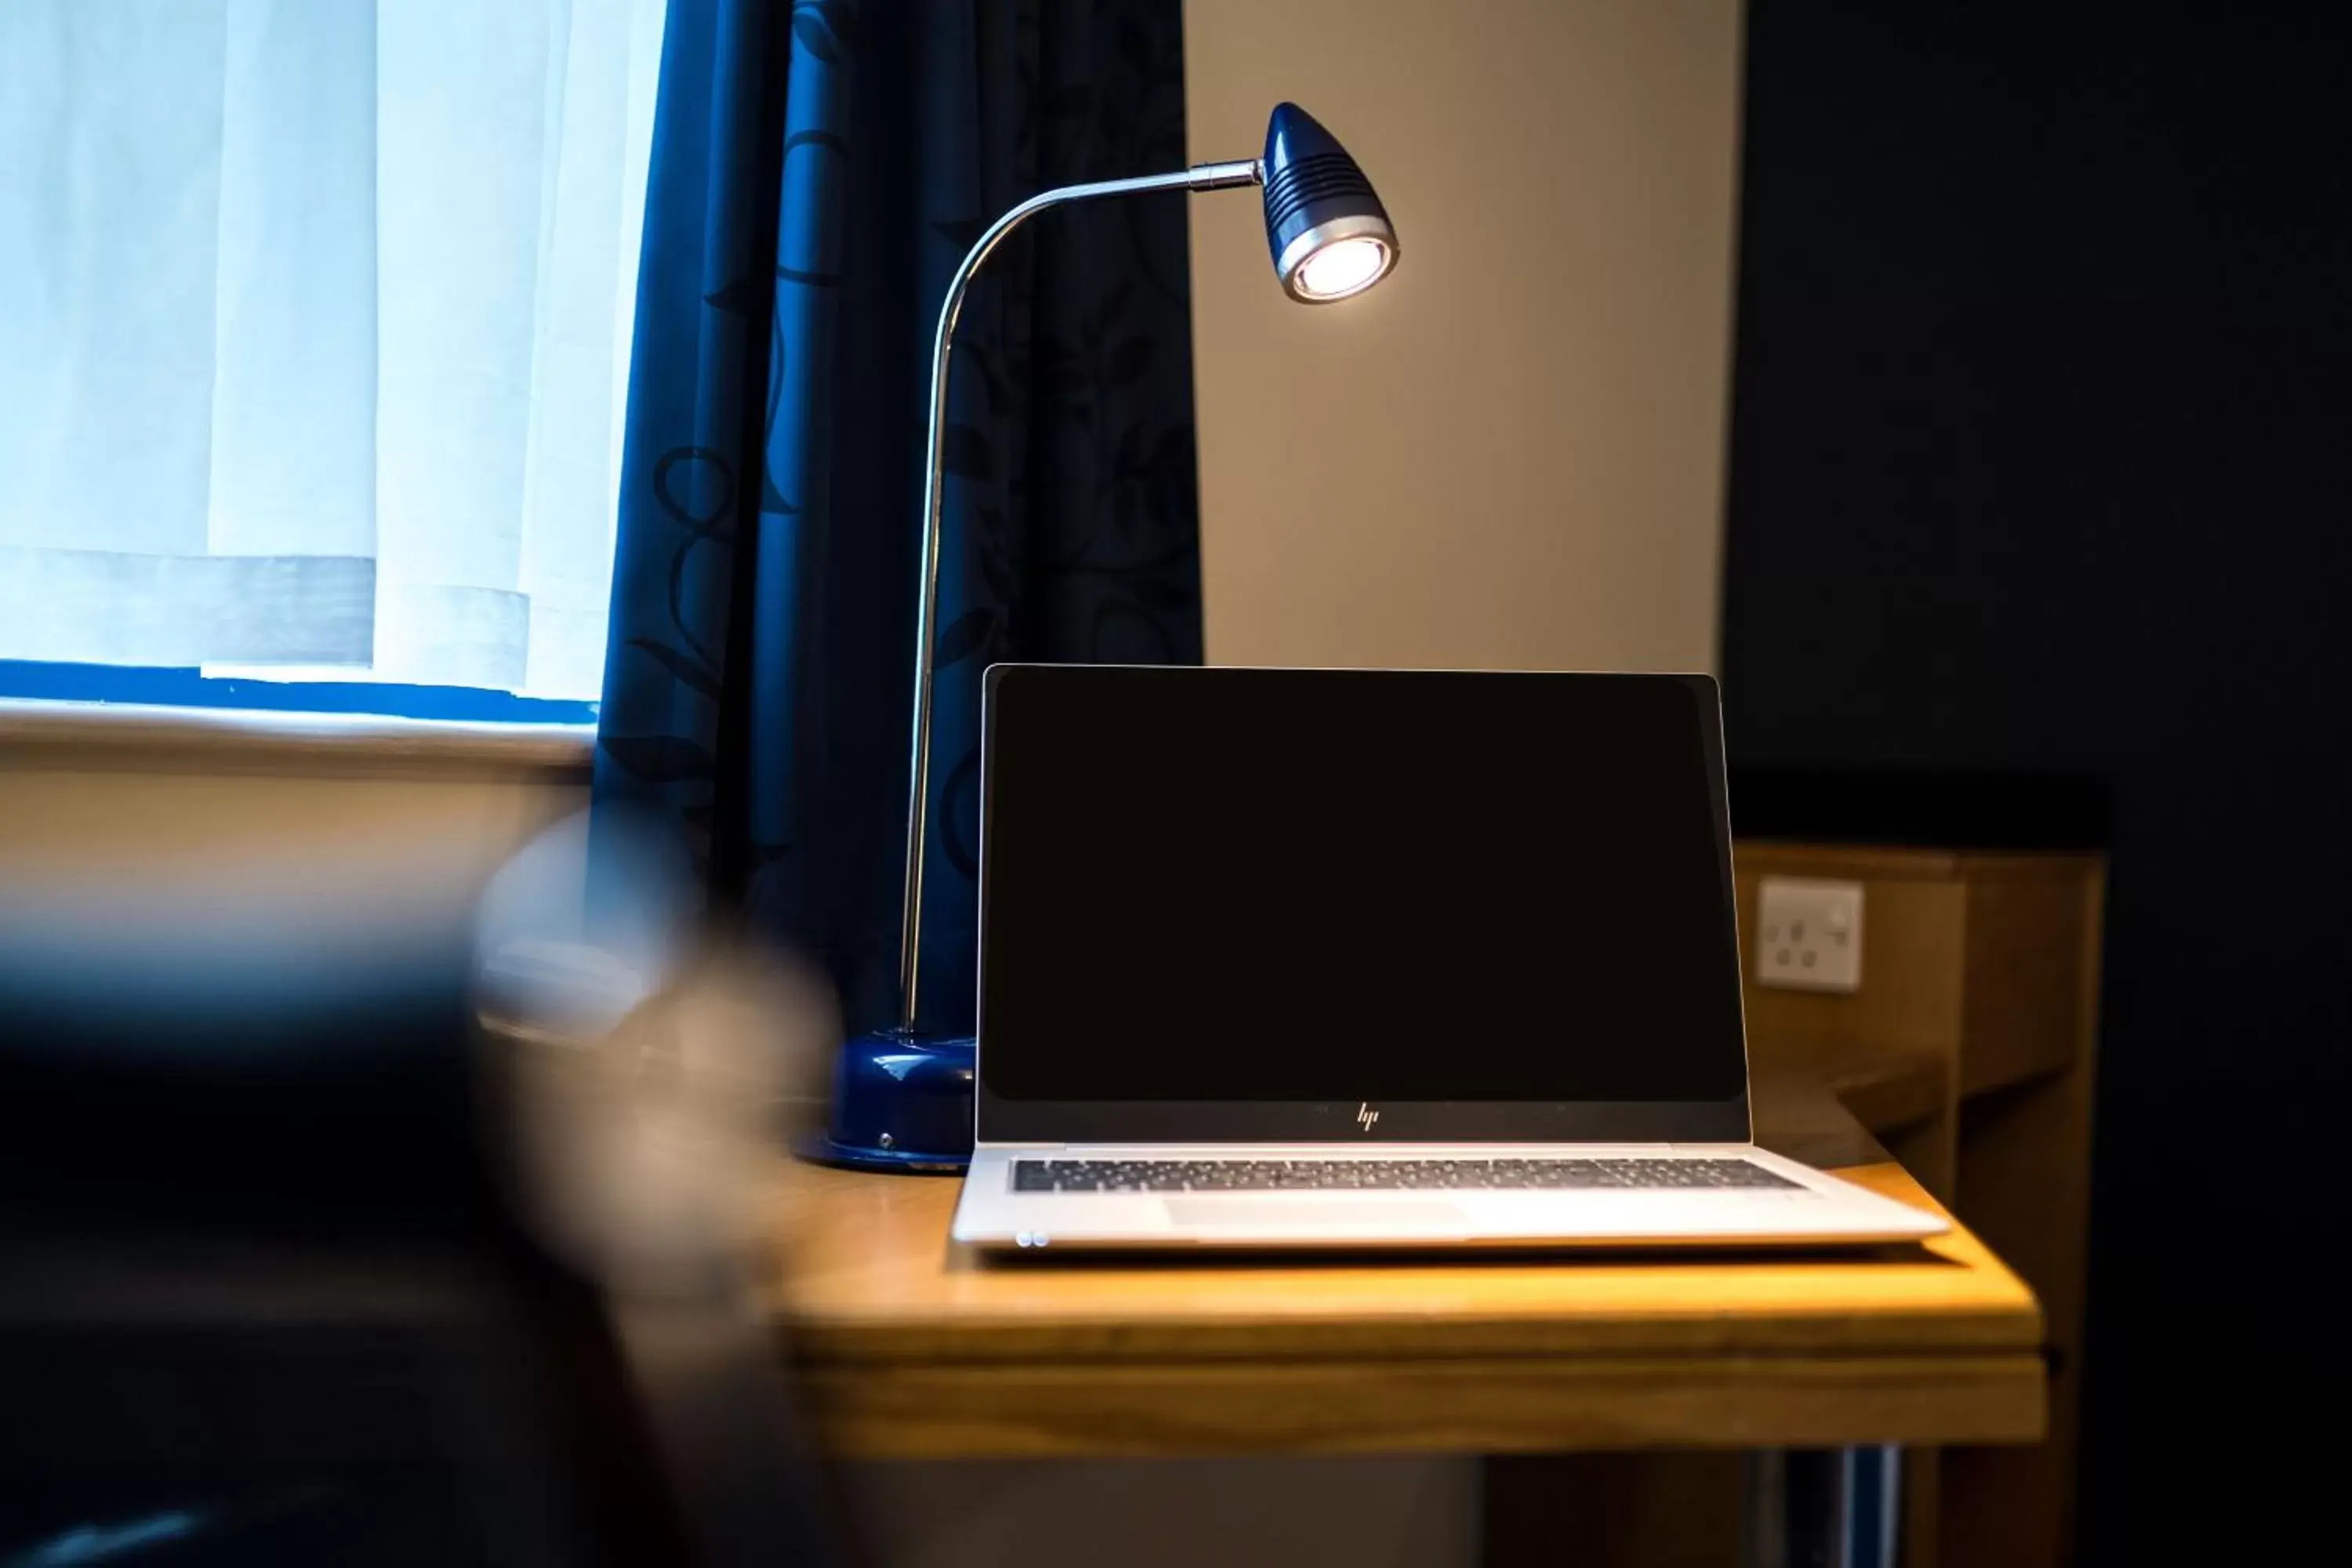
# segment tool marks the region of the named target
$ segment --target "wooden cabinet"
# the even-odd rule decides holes
[[[1751,957],[1758,882],[1768,875],[1855,880],[1864,887],[1863,981],[1850,995],[1745,987],[1752,1069],[1761,1085],[1794,1075],[1832,1082],[1853,1114],[2032,1286],[2045,1310],[2051,1421],[2049,1437],[2034,1447],[1920,1452],[1907,1466],[1906,1557],[1911,1568],[2042,1568],[2071,1560],[2077,1431],[2104,876],[2103,858],[2083,852],[2010,853],[1807,845],[1745,840],[1734,851],[1745,958]]]
[[[1908,1450],[1904,1472],[1906,1568],[2050,1568],[2071,1560],[2104,863],[2090,852],[2016,853],[1820,845],[1748,839],[1735,846],[1748,1035],[1761,1128],[1774,1096],[1817,1094],[1824,1084],[1918,1180],[2027,1280],[2046,1313],[2049,1426],[2046,1440],[2028,1447]],[[1487,1558],[1494,1564],[1546,1561],[1725,1568],[1739,1560],[1742,1466],[1731,1457],[1696,1452],[1499,1460],[1489,1465]],[[1767,875],[1856,881],[1864,887],[1861,984],[1850,994],[1765,988],[1753,983],[1758,882]]]

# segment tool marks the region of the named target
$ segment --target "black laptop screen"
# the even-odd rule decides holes
[[[1003,1101],[1681,1101],[1728,1100],[1742,1093],[1745,1071],[1715,689],[1703,677],[1010,667],[992,673],[984,826],[981,1076],[988,1096]]]

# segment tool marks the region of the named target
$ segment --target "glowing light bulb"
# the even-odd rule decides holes
[[[1346,297],[1367,287],[1381,277],[1387,264],[1388,247],[1376,238],[1352,237],[1335,241],[1316,251],[1298,266],[1297,281],[1299,293],[1314,300],[1332,300]]]

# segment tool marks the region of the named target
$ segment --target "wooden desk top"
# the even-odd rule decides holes
[[[945,1238],[957,1183],[796,1167],[778,1200],[784,1256],[768,1300],[802,1373],[810,1415],[831,1450],[856,1457],[1509,1450],[2033,1440],[2044,1421],[2041,1312],[2024,1284],[1965,1230],[1922,1246],[1850,1256],[1614,1258],[1505,1257],[1447,1261],[985,1261]],[[1919,1207],[1937,1205],[1873,1148],[1833,1105],[1759,1098],[1759,1123],[1775,1106],[1768,1143]]]

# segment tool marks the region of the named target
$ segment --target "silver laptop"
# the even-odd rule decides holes
[[[988,672],[984,717],[976,1142],[952,1234],[983,1248],[1815,1246],[1921,1238],[1947,1228],[1934,1217],[1752,1145],[1718,696],[1706,676],[1003,666]]]

